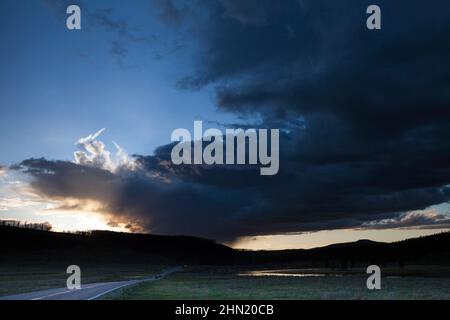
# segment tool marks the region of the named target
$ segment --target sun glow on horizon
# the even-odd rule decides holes
[[[440,229],[388,229],[366,230],[347,229],[311,232],[297,234],[271,235],[248,237],[243,237],[228,245],[236,249],[251,250],[273,250],[296,249],[307,249],[339,243],[352,242],[364,239],[382,242],[392,242],[450,231],[449,227]]]
[[[53,231],[63,232],[64,231],[78,231],[101,230],[127,232],[126,228],[120,227],[113,227],[108,225],[108,221],[103,218],[100,214],[92,213],[93,212],[73,211],[67,212],[59,211],[55,212],[56,218],[54,223],[52,223]]]

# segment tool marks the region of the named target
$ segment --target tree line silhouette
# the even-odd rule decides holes
[[[39,223],[30,222],[24,221],[24,222],[17,220],[0,220],[0,226],[9,227],[32,229],[44,231],[50,231],[52,230],[52,226],[49,222]]]
[[[135,262],[201,265],[259,265],[300,268],[321,268],[349,270],[375,264],[381,267],[388,266],[401,268],[411,265],[450,266],[450,232],[446,232],[392,243],[386,243],[364,240],[348,243],[336,244],[320,248],[270,251],[259,251],[237,250],[210,240],[187,236],[169,236],[101,231],[88,231],[71,233],[49,232],[19,227],[6,227],[0,225],[0,242],[7,245],[0,246],[0,257],[6,262],[70,261],[100,263],[124,262],[129,263]]]

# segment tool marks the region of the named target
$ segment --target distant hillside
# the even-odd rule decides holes
[[[93,231],[88,233],[78,234],[50,232],[10,227],[0,227],[0,254],[3,260],[14,262],[23,260],[52,262],[53,261],[77,261],[97,263],[120,262],[184,263],[197,264],[216,264],[229,263],[234,260],[235,251],[228,247],[209,240],[194,237],[182,236],[163,236],[144,234],[137,234],[102,231]]]
[[[327,246],[321,247],[324,248],[336,248],[351,247],[358,246],[371,245],[379,243],[384,243],[382,242],[378,242],[366,239],[362,239],[354,242],[341,243],[333,244]]]
[[[0,227],[0,261],[5,262],[51,262],[56,261],[101,263],[122,262],[169,263],[174,264],[261,265],[334,268],[346,269],[370,264],[402,266],[414,264],[450,266],[450,232],[392,243],[385,243],[362,240],[355,242],[338,244],[306,250],[250,251],[236,250],[209,240],[185,236],[165,236],[97,231],[81,234],[60,233],[9,227]]]
[[[335,244],[323,247],[306,250],[289,250],[269,251],[247,252],[247,256],[251,261],[251,263],[264,264],[273,264],[277,265],[294,263],[299,266],[310,267],[321,267],[345,269],[372,264],[397,266],[401,267],[412,264],[435,265],[441,265],[450,266],[450,232],[416,238],[393,243],[376,242],[368,240],[364,240],[348,243]]]

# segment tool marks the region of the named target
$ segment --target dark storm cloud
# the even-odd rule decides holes
[[[322,221],[346,221],[346,226],[382,214],[394,216],[403,211],[419,209],[449,200],[448,186],[450,179],[450,127],[449,54],[450,17],[448,1],[437,1],[430,5],[423,1],[377,1],[382,10],[382,31],[369,31],[366,27],[366,9],[372,1],[298,1],[268,2],[247,2],[228,0],[209,3],[207,14],[185,20],[198,44],[198,53],[194,61],[196,68],[194,73],[180,80],[179,87],[194,90],[209,86],[216,88],[217,103],[219,108],[250,119],[256,115],[270,128],[274,123],[289,131],[282,141],[280,173],[290,177],[287,182],[276,176],[269,187],[260,187],[273,210],[273,220],[280,221],[286,217],[293,224],[310,219],[318,223]],[[292,128],[292,121],[299,119],[304,122],[304,127]]]
[[[450,5],[445,1],[435,1],[432,6],[423,1],[377,1],[382,9],[382,31],[368,31],[365,26],[367,1],[285,1],[279,2],[226,0],[216,1],[196,1],[202,10],[185,10],[190,2],[161,0],[158,5],[164,23],[178,26],[192,36],[185,39],[197,46],[193,72],[179,81],[179,87],[191,90],[214,87],[219,109],[235,113],[244,119],[261,127],[282,128],[280,140],[280,172],[275,176],[260,176],[256,168],[229,166],[173,166],[170,160],[171,145],[162,146],[151,156],[136,155],[138,170],[121,169],[115,173],[65,162],[54,162],[41,159],[23,161],[21,168],[34,176],[33,187],[47,197],[69,197],[98,200],[119,219],[132,221],[131,227],[138,223],[156,233],[178,233],[198,235],[221,240],[229,240],[241,236],[342,228],[415,227],[447,225],[446,216],[410,212],[450,201],[450,90],[449,37],[450,33]]]
[[[235,190],[211,184],[196,183],[194,178],[187,181],[177,178],[175,174],[170,174],[159,169],[143,165],[138,171],[131,171],[124,168],[115,174],[105,170],[62,161],[50,161],[43,159],[29,159],[14,168],[29,174],[34,178],[31,186],[43,197],[54,199],[64,199],[68,197],[82,201],[93,200],[101,202],[103,206],[102,211],[111,213],[114,217],[113,221],[132,222],[130,228],[135,224],[154,233],[175,234],[188,234],[219,239],[231,239],[235,233],[246,234],[247,225],[239,225],[239,221],[244,218],[251,205],[257,203],[255,193],[244,196],[245,187]]]
[[[183,79],[180,83],[182,87],[197,88],[210,84],[218,86],[217,99],[220,108],[237,113],[260,113],[269,117],[289,118],[294,113],[307,117],[317,113],[330,114],[343,120],[347,126],[361,134],[380,135],[379,128],[383,125],[383,134],[397,134],[420,125],[438,122],[444,124],[450,115],[448,103],[449,66],[446,62],[450,47],[447,40],[449,32],[449,15],[442,9],[450,6],[444,1],[438,1],[431,6],[422,1],[379,1],[383,17],[383,31],[370,32],[365,27],[366,11],[369,1],[285,1],[268,5],[261,4],[257,9],[245,11],[247,15],[264,16],[263,23],[255,25],[247,23],[241,19],[226,19],[230,7],[237,8],[244,5],[242,1],[226,0],[210,6],[210,19],[198,19],[195,36],[200,41],[196,73]]]
[[[33,176],[32,187],[44,197],[52,199],[64,199],[68,197],[82,201],[93,200],[103,203],[102,211],[112,213],[112,221],[131,222],[134,231],[144,229],[155,233],[172,234],[188,234],[229,241],[241,236],[355,227],[376,228],[380,224],[366,224],[370,221],[383,220],[384,227],[388,218],[391,226],[401,212],[427,207],[433,204],[447,201],[450,195],[449,188],[424,187],[417,189],[409,189],[372,185],[373,177],[366,174],[367,168],[338,163],[302,166],[291,152],[282,152],[283,170],[274,177],[260,176],[258,168],[234,166],[176,166],[171,163],[170,156],[171,144],[158,148],[153,156],[135,156],[137,169],[120,168],[115,173],[92,167],[67,162],[38,159],[27,160],[14,169],[19,169]],[[289,150],[295,140],[285,134],[282,150]],[[435,220],[421,219],[424,224],[435,225]]]

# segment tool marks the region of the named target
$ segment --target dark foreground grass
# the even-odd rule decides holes
[[[9,295],[36,291],[57,288],[62,288],[66,286],[66,281],[69,275],[66,274],[67,264],[49,264],[51,265],[41,264],[37,265],[24,263],[19,265],[6,265],[0,266],[0,297]],[[157,273],[164,269],[164,266],[143,264],[128,265],[124,264],[102,265],[80,265],[82,285],[92,283],[135,279],[144,278]]]
[[[411,276],[405,277],[382,277],[382,290],[369,291],[366,286],[366,276],[362,275],[329,276],[323,277],[262,277],[240,276],[234,271],[224,271],[204,270],[185,272],[171,275],[167,278],[160,281],[145,283],[114,292],[104,297],[104,299],[136,299],[140,300],[153,299],[257,299],[384,299],[450,299],[450,277],[436,278]]]

